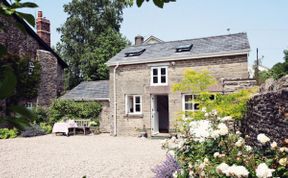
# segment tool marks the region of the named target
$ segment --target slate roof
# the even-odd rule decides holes
[[[186,40],[175,41],[165,42],[153,44],[146,44],[135,46],[131,46],[124,49],[116,55],[109,60],[106,64],[110,66],[116,65],[117,63],[122,64],[148,63],[176,60],[191,59],[207,57],[219,56],[237,54],[246,54],[250,51],[250,47],[246,33],[238,33],[226,35],[201,38]],[[193,44],[193,48],[188,52],[176,53],[176,48],[180,46],[190,45]],[[130,52],[134,52],[144,50],[142,49],[146,49],[142,55],[138,56],[129,57],[125,57],[125,53]]]
[[[109,81],[107,80],[101,80],[99,81],[88,81],[80,83],[80,84],[68,92],[59,99],[61,99],[65,100],[84,101],[105,100],[109,100]]]

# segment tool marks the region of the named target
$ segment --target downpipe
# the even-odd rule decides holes
[[[117,136],[117,101],[116,90],[117,92],[116,88],[117,90],[116,81],[116,71],[119,66],[119,64],[118,62],[114,68],[113,79],[114,80],[113,83],[113,90],[114,106],[114,112],[113,117],[114,121],[113,128],[113,136]]]

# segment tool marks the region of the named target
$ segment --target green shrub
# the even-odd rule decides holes
[[[52,131],[52,126],[47,123],[43,122],[41,124],[40,122],[40,127],[43,132],[47,134],[50,134]]]
[[[48,110],[46,108],[38,107],[36,109],[36,107],[32,109],[33,112],[35,116],[34,123],[39,124],[42,122],[46,122],[50,121],[48,119]]]
[[[0,139],[6,139],[13,138],[17,137],[18,131],[15,127],[14,129],[2,128],[4,129],[0,129]]]
[[[90,119],[96,121],[97,121],[99,115],[102,109],[100,104],[96,102],[79,102],[68,100],[55,100],[49,111],[49,124],[53,124],[58,121],[64,119]]]

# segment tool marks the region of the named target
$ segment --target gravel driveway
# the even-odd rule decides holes
[[[126,177],[144,178],[153,177],[153,173],[151,172],[151,168],[160,163],[165,157],[165,151],[161,149],[160,140],[154,140],[129,137],[112,137],[108,135],[88,136],[69,136],[71,137],[49,135],[31,138],[19,138],[8,140],[0,140],[0,177],[4,178],[8,177],[29,178],[59,177],[80,178],[85,175],[89,178],[107,177],[128,178]]]

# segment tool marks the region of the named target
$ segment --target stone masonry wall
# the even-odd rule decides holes
[[[257,135],[260,133],[264,133],[273,140],[279,143],[283,142],[285,138],[288,138],[288,89],[282,89],[284,90],[275,91],[259,94],[253,97],[248,103],[248,110],[246,115],[242,122],[241,126],[241,130],[245,135],[249,135],[248,144],[253,145],[257,145],[258,141],[257,140]]]
[[[6,32],[0,32],[0,43],[6,46],[8,53],[22,57],[26,57],[32,60],[39,60],[42,68],[41,73],[41,80],[39,92],[38,103],[39,105],[48,106],[52,100],[57,97],[57,92],[61,94],[64,90],[64,82],[63,67],[58,63],[56,58],[49,52],[44,50],[40,43],[28,33],[23,33],[20,29],[16,27],[17,22],[15,18],[11,17],[6,17],[0,16],[0,22],[4,23],[5,28]],[[35,98],[34,101],[38,101]]]
[[[109,119],[110,109],[110,105],[109,101],[98,101],[102,106],[102,110],[99,116],[100,122],[100,132],[104,133],[108,133],[111,132],[111,121]]]
[[[174,65],[168,62],[164,63],[153,63],[153,65],[160,65],[158,66],[168,65],[168,86],[150,86],[150,77],[151,64],[123,65],[118,67],[116,75],[117,97],[117,129],[118,135],[138,135],[139,131],[145,126],[148,132],[151,130],[151,117],[150,113],[151,101],[151,94],[168,94],[169,100],[169,123],[171,131],[175,126],[179,111],[182,111],[182,95],[180,92],[172,93],[171,88],[172,84],[180,81],[183,77],[183,73],[186,68],[190,68],[197,71],[207,69],[219,80],[225,78],[248,78],[248,72],[247,55],[239,55],[237,56],[233,56],[213,58],[199,59],[176,61]],[[142,95],[142,115],[133,116],[125,114],[125,95]],[[110,67],[110,94],[111,112],[110,119],[113,123],[114,99],[113,98],[113,84],[114,80],[113,75],[113,71],[114,67]]]

